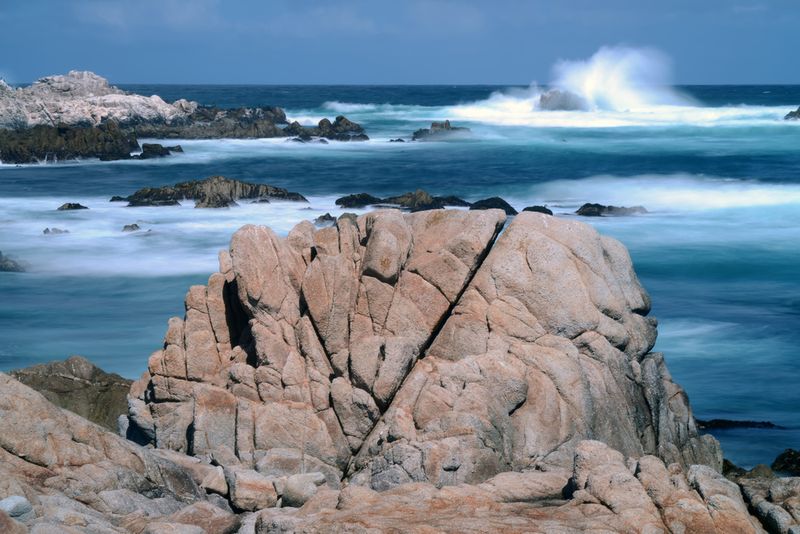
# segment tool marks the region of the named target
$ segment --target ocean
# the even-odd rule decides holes
[[[282,139],[177,141],[186,151],[160,160],[109,162],[90,161],[23,166],[0,165],[0,251],[26,263],[28,273],[0,273],[0,369],[7,370],[81,353],[103,368],[133,378],[144,372],[149,354],[159,348],[169,316],[183,315],[183,297],[190,285],[204,283],[217,266],[217,250],[226,247],[233,232],[244,223],[265,224],[284,234],[296,223],[326,213],[341,214],[333,200],[344,194],[366,192],[379,196],[419,189],[473,200],[500,195],[517,208],[546,203],[560,217],[570,217],[583,202],[647,207],[647,215],[582,220],[621,240],[630,250],[638,275],[653,299],[652,314],[660,320],[656,350],[664,352],[672,377],[686,389],[697,418],[768,420],[785,428],[716,431],[727,457],[743,467],[770,461],[786,447],[800,448],[800,397],[797,334],[800,328],[800,124],[781,120],[800,103],[800,86],[688,86],[645,90],[634,85],[607,91],[585,90],[590,111],[542,111],[536,104],[541,89],[530,87],[466,86],[226,86],[134,85],[124,89],[169,99],[186,98],[221,107],[273,105],[284,107],[290,119],[308,124],[341,114],[365,126],[371,141],[361,143],[299,144]],[[108,201],[112,195],[128,195],[140,187],[164,185],[216,175],[288,188],[309,197],[309,205],[292,203],[246,204],[223,210],[194,210],[190,202],[181,207],[129,208]],[[471,129],[470,136],[443,142],[388,143],[443,118]],[[80,202],[91,209],[64,213],[54,210],[64,202]],[[144,232],[121,233],[122,225],[136,222]],[[68,235],[42,235],[45,227],[70,230]]]

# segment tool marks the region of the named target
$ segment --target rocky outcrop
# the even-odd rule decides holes
[[[448,119],[442,122],[432,122],[430,128],[424,128],[416,130],[412,135],[412,141],[436,141],[463,137],[469,134],[470,129],[465,127],[453,127]]]
[[[744,495],[745,500],[753,514],[761,523],[770,534],[793,534],[800,531],[800,478],[754,478],[750,478],[742,478],[738,481]]]
[[[353,194],[338,198],[334,203],[344,208],[361,208],[374,205],[398,207],[414,212],[449,207],[467,207],[471,204],[455,196],[433,196],[423,190],[419,189],[413,192],[408,192],[400,195],[384,198],[379,198],[366,193]]]
[[[131,207],[142,206],[155,206],[176,205],[183,200],[194,200],[196,208],[228,207],[235,204],[238,199],[255,199],[266,202],[270,199],[307,202],[306,198],[298,193],[290,192],[285,189],[263,184],[254,184],[218,176],[213,176],[205,179],[179,183],[174,185],[155,188],[143,188],[125,198]]]
[[[331,489],[343,482],[380,490],[417,482],[440,486],[479,484],[501,473],[568,468],[582,439],[598,439],[633,459],[650,454],[680,465],[704,464],[719,471],[723,459],[715,439],[699,435],[684,392],[673,383],[660,354],[649,352],[655,341],[655,321],[646,317],[650,301],[637,281],[624,247],[583,224],[527,212],[519,215],[497,239],[506,217],[502,210],[401,212],[385,209],[356,218],[340,218],[333,227],[316,230],[310,222],[301,223],[283,240],[265,227],[247,226],[237,232],[207,286],[193,286],[186,297],[186,317],[171,319],[163,348],[150,357],[147,374],[131,388],[130,425],[157,446],[278,477],[313,471],[323,473]]]
[[[296,122],[291,123],[283,132],[287,135],[292,135],[303,141],[308,141],[314,138],[319,138],[340,141],[365,141],[369,139],[362,126],[349,120],[345,117],[340,115],[336,117],[333,122],[326,118],[319,121],[317,127],[305,127]]]
[[[785,115],[784,119],[787,120],[800,120],[800,107],[798,107],[798,109],[794,111],[791,111]]]
[[[246,139],[282,137],[288,135],[280,126],[287,123],[285,112],[279,107],[238,108],[228,109],[201,106],[191,102],[191,111],[172,120],[164,121],[135,121],[128,127],[140,137],[163,139],[210,139],[225,138]]]
[[[577,215],[589,217],[614,216],[623,216],[648,213],[646,209],[642,206],[626,207],[608,206],[595,203],[585,203],[575,212]]]
[[[53,404],[77,414],[112,431],[116,431],[119,417],[127,412],[127,395],[132,381],[115,374],[106,373],[81,356],[73,356],[64,361],[55,361],[9,372],[11,376],[40,393]]]
[[[50,162],[86,158],[96,158],[106,161],[131,158],[131,152],[139,151],[139,145],[134,134],[123,131],[115,122],[111,121],[97,126],[72,126],[60,124],[52,125],[41,124],[25,129],[6,130],[0,129],[0,161],[7,163],[25,164],[46,161]]]
[[[59,211],[64,211],[85,210],[89,208],[78,203],[69,202],[63,204],[56,209]]]
[[[25,270],[23,266],[20,262],[16,261],[5,255],[0,250],[0,272],[24,272]]]
[[[792,449],[787,449],[780,453],[776,458],[771,465],[771,468],[776,471],[788,474],[794,476],[800,476],[800,451]]]

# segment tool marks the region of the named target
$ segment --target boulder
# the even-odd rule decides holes
[[[330,226],[336,223],[336,218],[329,213],[325,213],[314,220],[314,225],[320,227]]]
[[[507,215],[517,215],[518,213],[514,208],[503,199],[499,197],[490,197],[492,198],[483,199],[475,202],[470,205],[470,210],[502,209]]]
[[[5,255],[0,250],[0,272],[24,272],[25,270],[23,266],[20,262],[16,261]]]
[[[249,183],[220,176],[213,176],[205,179],[179,183],[172,186],[167,186],[156,188],[144,188],[139,190],[127,197],[130,207],[178,205],[180,200],[193,199],[197,208],[212,207],[227,207],[236,205],[236,200],[245,199],[269,199],[308,202],[302,195],[269,185]]]
[[[78,203],[65,203],[63,204],[57,208],[58,211],[62,211],[79,210],[89,209],[89,208]]]
[[[776,457],[771,466],[772,470],[794,476],[800,476],[800,451],[792,449],[786,449]]]
[[[553,214],[552,210],[551,210],[545,206],[541,206],[535,205],[537,206],[529,206],[524,208],[522,212],[530,211],[528,212],[542,213],[548,215],[553,215]]]
[[[54,361],[8,372],[17,380],[39,392],[52,403],[77,414],[112,431],[116,431],[118,417],[128,411],[127,396],[132,381],[118,375],[105,372],[81,356],[73,356],[64,361]]]
[[[230,494],[230,502],[235,509],[245,511],[253,511],[275,506],[277,502],[277,494],[272,481],[254,470],[233,467],[225,469],[225,475]]]
[[[642,206],[626,207],[609,206],[593,203],[585,203],[575,213],[581,216],[591,217],[610,216],[623,216],[648,213],[646,209]]]
[[[323,473],[315,472],[313,473],[296,474],[288,477],[282,492],[282,506],[296,507],[300,507],[304,504],[316,494],[318,487],[326,484],[326,478]]]
[[[9,517],[18,521],[27,522],[35,517],[35,513],[32,505],[28,499],[23,496],[17,495],[13,495],[0,500],[0,511],[4,512]]]
[[[465,127],[453,127],[448,119],[442,122],[432,122],[430,128],[419,129],[412,133],[412,141],[429,141],[442,140],[463,137],[470,132],[470,129]]]
[[[414,192],[410,192],[397,196],[383,199],[381,203],[396,205],[414,212],[435,209],[439,209],[443,208],[445,204],[441,200],[431,196],[430,194],[422,190],[417,190]]]
[[[314,140],[359,141],[365,141],[369,139],[362,126],[349,120],[345,117],[340,115],[335,118],[333,122],[326,118],[319,121],[317,127],[307,127],[303,126],[296,121],[292,123],[283,130],[283,134],[287,136],[294,136],[296,141],[303,142],[308,142]]]
[[[142,151],[138,156],[137,155],[138,159],[149,159],[165,157],[170,155],[171,151],[160,144],[150,143],[144,143],[141,145]]]

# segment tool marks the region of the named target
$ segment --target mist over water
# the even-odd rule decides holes
[[[186,152],[160,160],[116,162],[77,162],[19,167],[0,164],[0,251],[26,263],[28,273],[0,273],[0,368],[5,370],[81,353],[108,370],[134,378],[144,370],[148,355],[160,345],[168,317],[183,314],[182,298],[191,284],[204,283],[217,266],[217,254],[237,228],[246,223],[266,224],[284,236],[296,222],[343,213],[334,203],[337,196],[364,191],[381,197],[421,188],[435,194],[454,194],[469,200],[501,195],[517,208],[546,204],[560,217],[571,217],[583,202],[647,207],[648,215],[583,220],[626,244],[660,321],[657,349],[663,351],[673,376],[686,389],[698,418],[769,419],[789,429],[719,432],[727,458],[744,465],[771,461],[780,450],[800,444],[800,403],[795,336],[800,324],[800,173],[800,124],[781,120],[800,103],[800,86],[670,88],[670,62],[656,51],[609,47],[584,60],[557,63],[548,86],[514,87],[295,87],[135,86],[126,89],[173,98],[185,96],[213,105],[280,105],[291,119],[309,124],[341,114],[363,125],[372,139],[365,143],[300,144],[278,139],[251,140],[169,141],[182,144]],[[217,174],[287,188],[309,197],[309,204],[277,202],[214,210],[195,210],[190,201],[179,207],[131,208],[107,200],[113,195],[127,195],[142,187],[172,184]],[[470,137],[434,143],[388,143],[443,118],[471,129]],[[91,209],[64,213],[54,209],[64,202],[80,202]],[[65,235],[42,235],[45,227],[69,230]],[[123,234],[122,227],[135,222],[142,231]]]

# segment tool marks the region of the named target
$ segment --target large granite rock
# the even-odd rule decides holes
[[[73,356],[64,361],[57,361],[12,371],[9,374],[24,384],[43,394],[53,404],[77,414],[112,431],[116,431],[119,417],[127,412],[127,395],[132,381],[118,375],[105,372],[81,356]]]
[[[333,227],[316,230],[310,222],[301,223],[282,239],[265,227],[246,226],[233,235],[230,250],[220,253],[220,272],[211,275],[208,285],[192,287],[186,297],[186,317],[171,319],[162,349],[151,355],[148,373],[131,387],[130,423],[157,446],[243,466],[274,477],[319,470],[334,489],[342,481],[383,490],[414,481],[439,486],[480,483],[500,473],[570,467],[579,441],[597,438],[630,458],[652,455],[680,465],[702,464],[721,470],[722,457],[716,440],[698,433],[685,393],[672,380],[660,354],[650,352],[656,338],[655,321],[647,317],[649,299],[638,283],[623,245],[580,223],[528,212],[519,215],[497,239],[506,217],[502,210],[401,212],[383,209],[354,219],[341,217]]]
[[[305,196],[266,184],[254,184],[219,176],[212,176],[205,179],[179,183],[172,186],[141,189],[124,199],[128,201],[130,206],[152,206],[177,205],[181,200],[190,199],[195,200],[195,207],[200,208],[227,207],[235,204],[236,200],[245,199],[256,199],[264,201],[271,199],[306,202]]]

